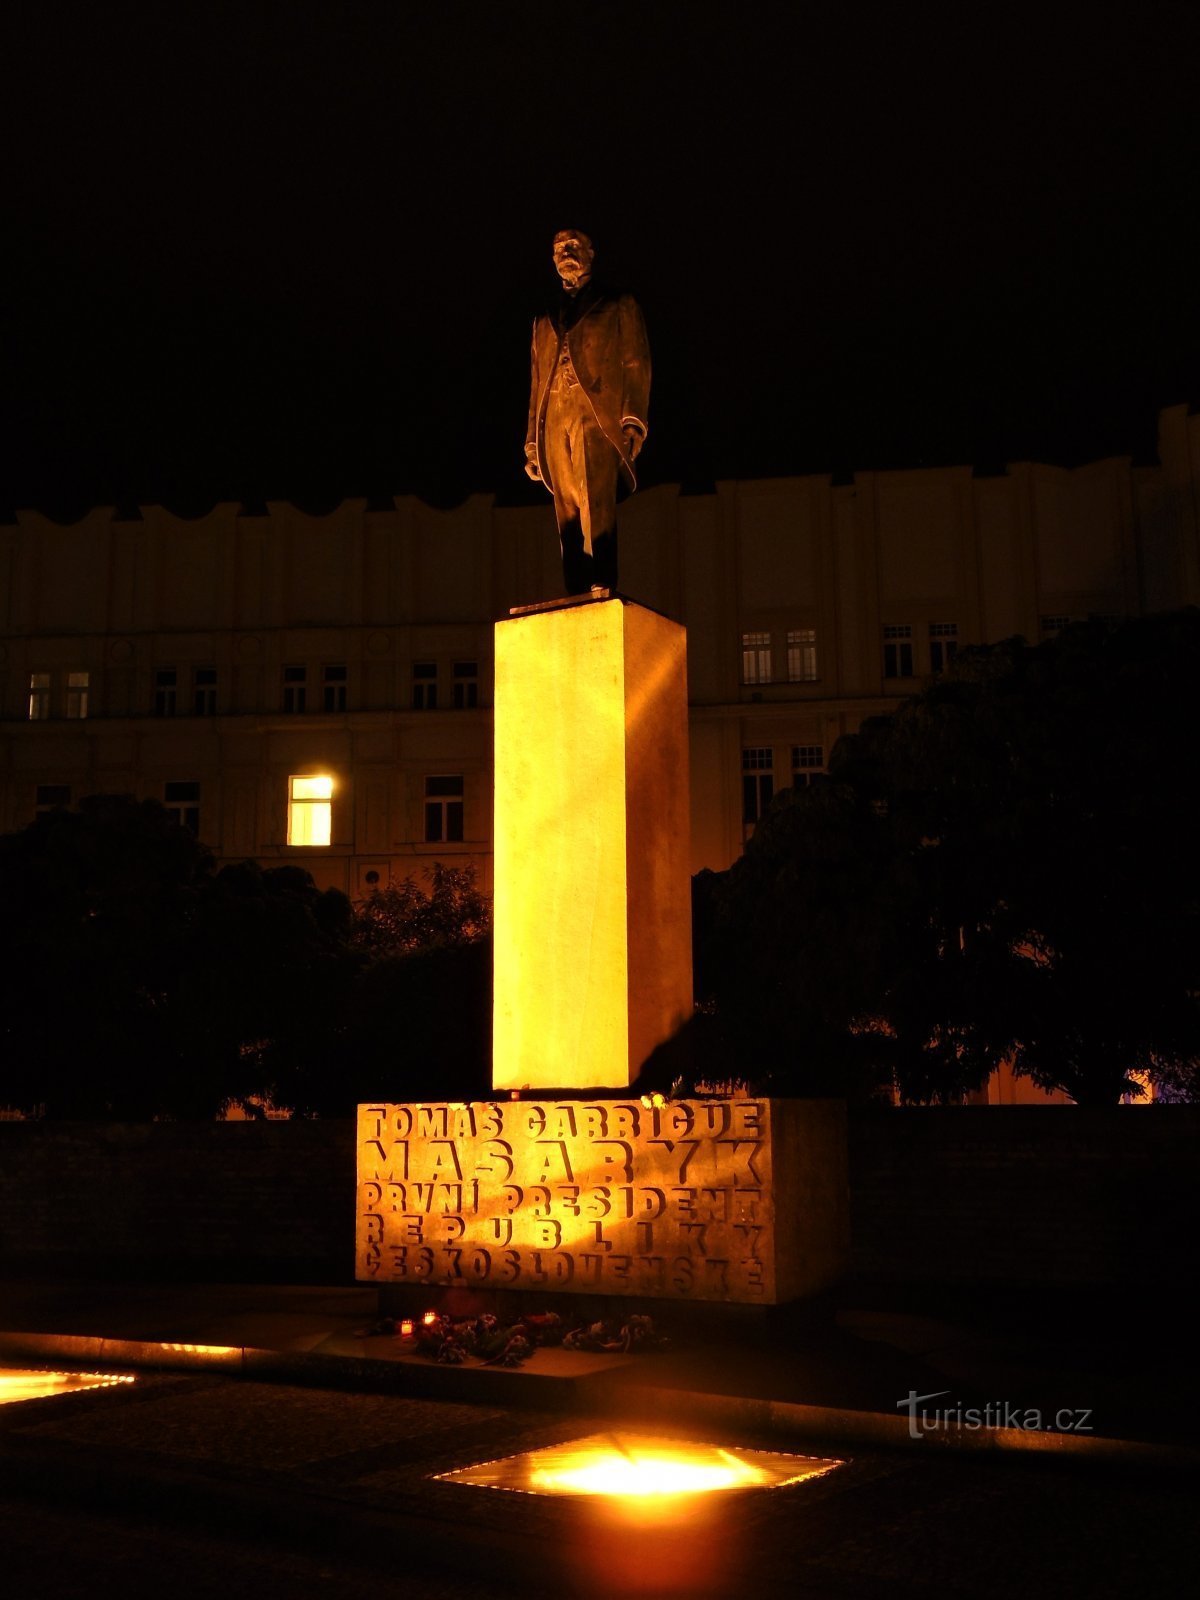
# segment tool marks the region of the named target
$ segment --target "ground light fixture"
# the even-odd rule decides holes
[[[440,1480],[535,1495],[593,1497],[630,1502],[663,1503],[716,1493],[781,1488],[825,1475],[844,1464],[841,1460],[669,1439],[622,1432],[609,1432],[590,1436],[437,1475]]]
[[[17,1369],[0,1369],[0,1404],[46,1398],[56,1395],[135,1382],[133,1376],[91,1373],[57,1372]]]

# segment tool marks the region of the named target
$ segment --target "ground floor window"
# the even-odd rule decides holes
[[[332,805],[333,779],[329,775],[292,775],[289,780],[288,830],[287,843],[294,846],[329,846],[332,835]]]
[[[425,778],[425,826],[424,835],[426,843],[461,842],[464,836],[464,778],[460,775],[438,775]]]
[[[883,630],[884,644],[884,679],[910,678],[914,675],[913,659],[912,630],[910,625],[886,625]]]
[[[807,786],[824,775],[825,762],[823,746],[817,745],[792,746],[792,784],[797,787]]]
[[[743,750],[742,771],[743,803],[743,824],[745,837],[750,838],[755,826],[772,802],[774,785],[773,762],[773,749],[769,747],[748,747]]]
[[[39,814],[70,807],[72,799],[71,785],[44,784],[36,786],[35,810]]]
[[[164,805],[176,822],[197,837],[200,831],[200,783],[196,781],[169,781],[164,784]]]

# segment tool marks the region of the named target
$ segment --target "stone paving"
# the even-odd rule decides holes
[[[5,1486],[56,1504],[75,1504],[86,1519],[107,1510],[107,1541],[132,1508],[154,1521],[138,1548],[158,1548],[164,1523],[177,1528],[180,1552],[220,1540],[232,1570],[265,1572],[261,1549],[281,1549],[280,1594],[333,1593],[351,1568],[376,1592],[427,1597],[528,1594],[593,1596],[732,1596],[768,1582],[803,1595],[838,1597],[970,1596],[974,1599],[1182,1595],[1192,1558],[1192,1485],[1175,1480],[1030,1461],[952,1461],[880,1452],[860,1454],[828,1477],[781,1490],[715,1497],[664,1517],[614,1520],[597,1505],[437,1482],[433,1474],[604,1429],[603,1419],[198,1376],[147,1374],[131,1385],[7,1407],[0,1421],[0,1468]],[[217,1600],[218,1588],[200,1570],[170,1583],[179,1600]],[[393,1587],[399,1573],[419,1574],[410,1588]],[[231,1575],[226,1600],[243,1592]],[[53,1588],[23,1589],[46,1600]]]

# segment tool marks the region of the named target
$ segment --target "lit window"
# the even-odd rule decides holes
[[[193,710],[195,715],[202,716],[215,715],[217,710],[217,670],[213,667],[196,667],[193,671]]]
[[[43,720],[48,718],[50,714],[51,677],[49,672],[34,672],[30,674],[29,689],[28,716],[29,720]]]
[[[817,646],[816,630],[810,629],[794,629],[787,632],[787,669],[789,682],[815,682],[818,677]]]
[[[164,805],[174,821],[194,835],[200,835],[200,783],[193,781],[175,781],[164,783]]]
[[[1048,615],[1040,617],[1040,630],[1043,637],[1053,637],[1063,630],[1070,626],[1073,619],[1068,615]]]
[[[929,634],[930,669],[932,673],[939,673],[954,660],[958,650],[957,631],[957,623],[929,623]]]
[[[418,662],[413,664],[412,673],[412,709],[437,709],[437,663]]]
[[[888,625],[883,628],[884,646],[884,679],[909,678],[913,676],[913,655],[911,639],[912,629],[907,625]]]
[[[345,712],[347,708],[347,668],[343,663],[323,666],[323,710],[327,713]]]
[[[459,776],[430,776],[425,779],[425,843],[461,842],[463,838],[464,778]]]
[[[456,661],[453,666],[453,704],[455,709],[472,709],[478,706],[478,663],[473,661],[464,662]]]
[[[792,768],[793,786],[803,787],[821,779],[824,775],[825,760],[823,746],[813,745],[792,746]]]
[[[177,673],[175,668],[157,670],[155,674],[155,686],[154,715],[159,716],[174,716],[177,708]]]
[[[757,823],[769,807],[773,797],[773,749],[769,747],[751,747],[743,750],[742,771],[743,799],[743,821],[745,838],[750,838]]]
[[[81,670],[67,672],[66,714],[67,718],[80,719],[86,718],[88,714],[89,682],[89,672]]]
[[[36,786],[36,812],[40,814],[68,807],[71,803],[72,793],[70,785],[45,784]]]
[[[302,665],[285,665],[283,669],[283,695],[282,708],[284,713],[296,714],[305,712],[307,697],[307,668]]]
[[[771,636],[768,630],[742,633],[742,680],[745,685],[766,684],[772,682]]]
[[[289,779],[288,844],[295,846],[329,846],[332,835],[332,808],[333,778],[326,775],[293,775]]]

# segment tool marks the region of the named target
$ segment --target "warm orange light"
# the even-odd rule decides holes
[[[580,1451],[576,1460],[567,1465],[534,1470],[529,1484],[535,1493],[637,1496],[670,1496],[771,1485],[770,1473],[744,1462],[728,1451],[716,1450],[705,1460],[657,1451],[627,1453],[609,1448]]]
[[[422,1321],[426,1327],[432,1326],[438,1322],[439,1318],[437,1312],[431,1310],[423,1314]]]
[[[520,616],[496,625],[495,650],[493,1089],[627,1087],[654,1048],[673,1033],[692,1011],[688,830],[686,659],[683,629],[641,607],[615,600]]]
[[[159,1346],[163,1351],[174,1353],[199,1354],[231,1356],[240,1354],[240,1347],[235,1347],[189,1343],[164,1343]]]
[[[403,1338],[411,1338],[414,1334],[414,1322],[410,1319],[403,1319],[400,1324],[400,1333]]]
[[[0,1404],[48,1397],[52,1395],[135,1382],[133,1376],[86,1373],[49,1372],[13,1369],[0,1371]]]
[[[594,1436],[446,1474],[447,1479],[489,1487],[546,1495],[596,1496],[623,1501],[664,1501],[722,1491],[775,1488],[825,1474],[843,1463],[835,1460],[614,1433]]]
[[[329,846],[332,835],[332,797],[335,781],[329,775],[292,775],[289,780],[288,844],[295,846]]]

